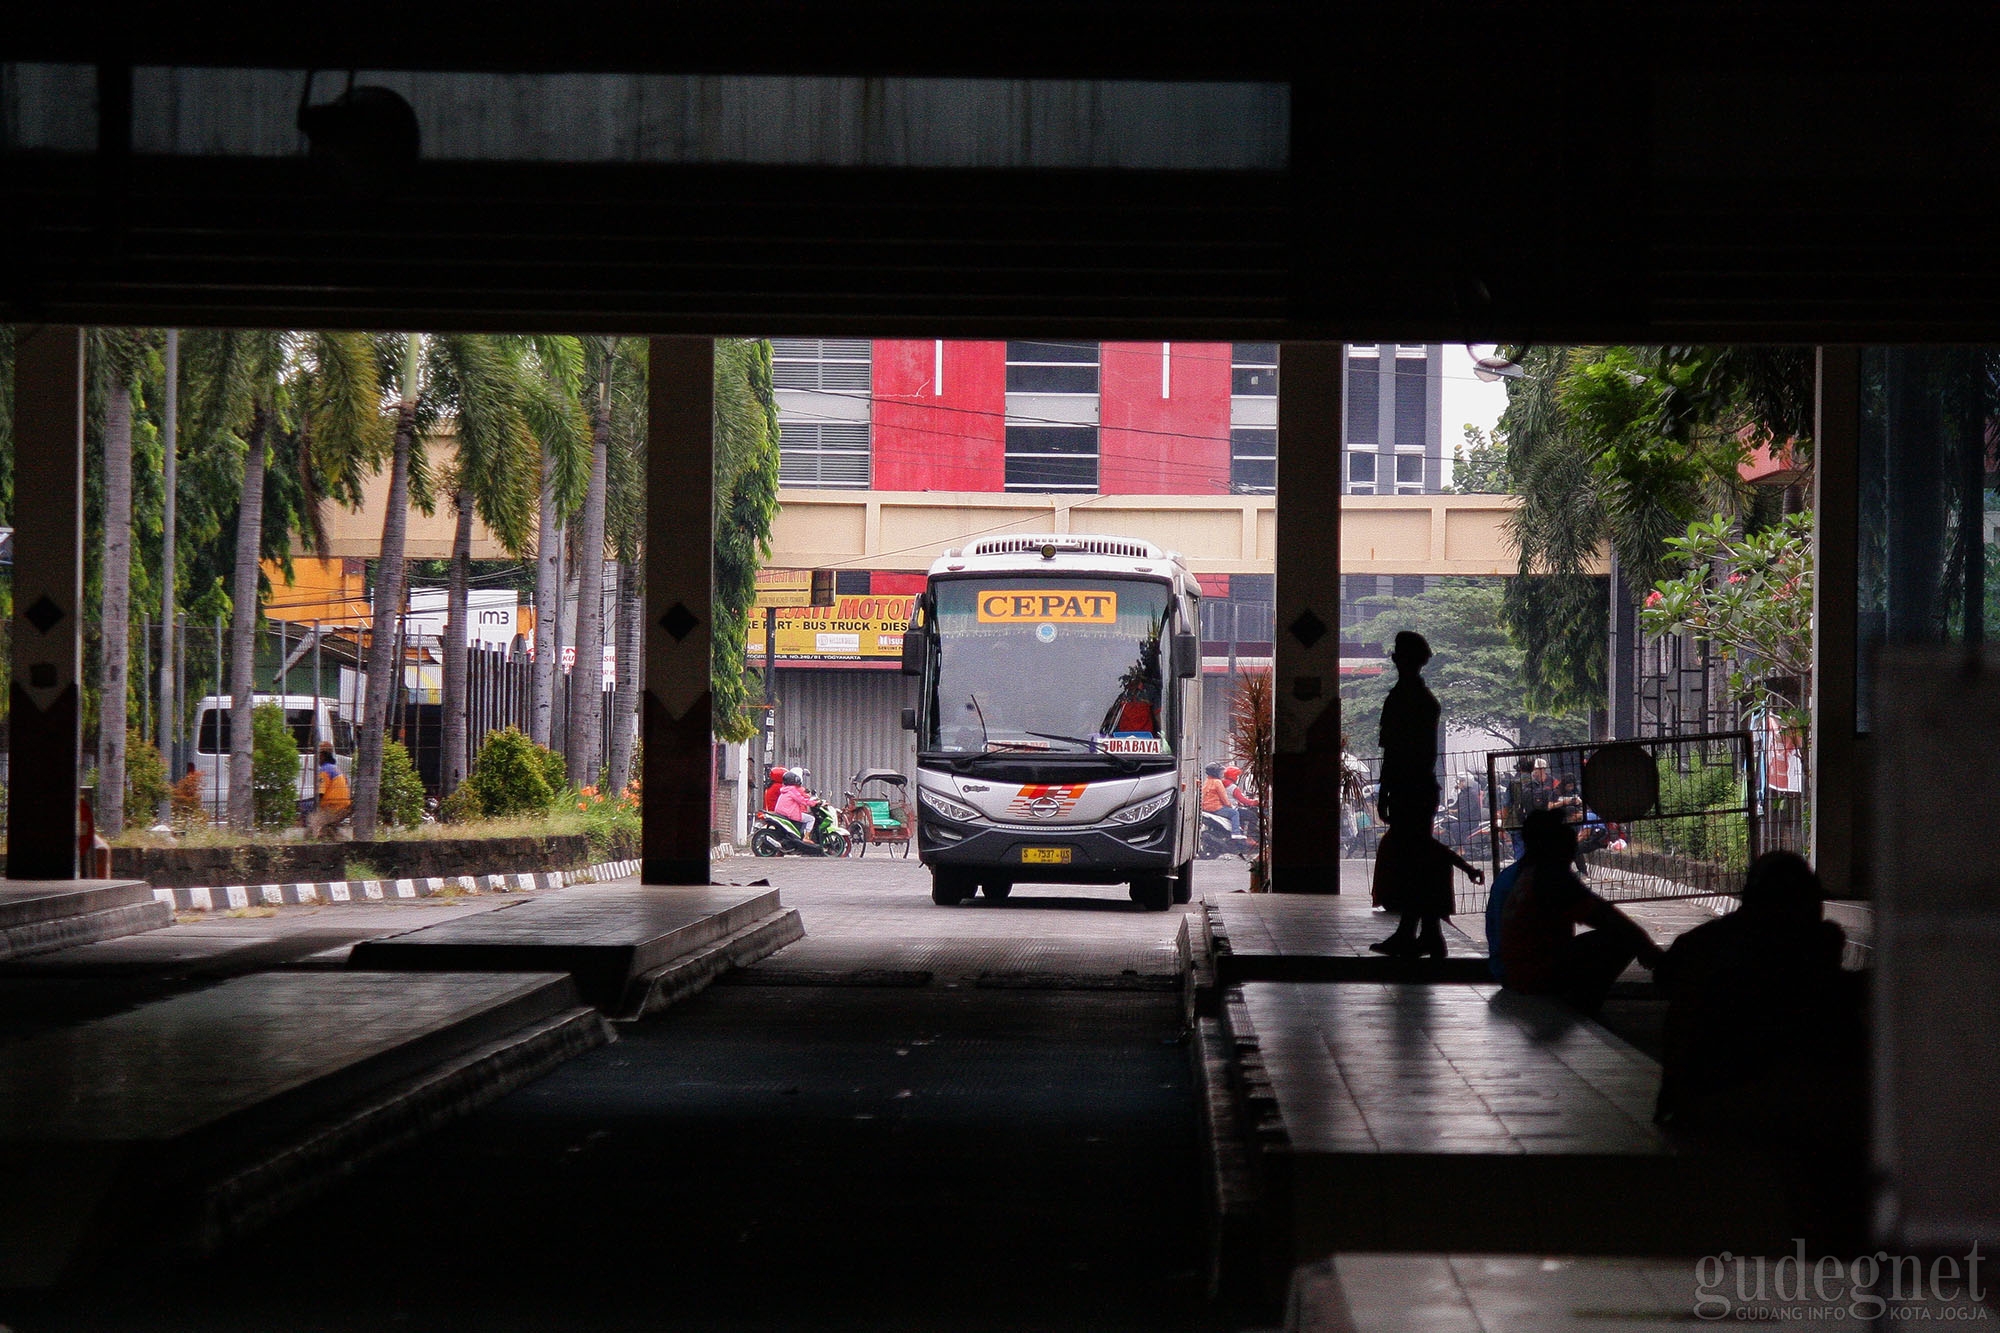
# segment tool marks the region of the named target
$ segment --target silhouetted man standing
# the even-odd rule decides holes
[[[1389,828],[1377,855],[1375,897],[1382,906],[1403,913],[1397,931],[1371,948],[1394,956],[1431,948],[1443,955],[1435,894],[1424,892],[1431,879],[1431,834],[1441,795],[1435,772],[1440,705],[1419,674],[1433,655],[1423,635],[1405,630],[1396,635],[1390,659],[1399,674],[1383,705],[1380,723],[1382,766],[1378,795],[1378,813]]]

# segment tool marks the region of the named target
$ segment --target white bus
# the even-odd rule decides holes
[[[1156,911],[1190,899],[1199,820],[1199,587],[1179,556],[1134,538],[1064,535],[983,538],[934,562],[904,643],[903,671],[920,679],[919,702],[902,719],[918,736],[917,825],[920,859],[931,869],[933,902],[951,906],[978,892],[1004,899],[1017,883],[1128,883],[1133,900]]]

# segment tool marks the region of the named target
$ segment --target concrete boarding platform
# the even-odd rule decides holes
[[[1307,984],[1255,982],[1225,989],[1221,1024],[1234,1061],[1233,1081],[1261,1212],[1259,1250],[1282,1269],[1341,1251],[1447,1250],[1596,1254],[1701,1254],[1723,1249],[1777,1252],[1784,1244],[1782,1191],[1760,1162],[1678,1145],[1650,1121],[1659,1075],[1654,1062],[1597,1026],[1550,1002],[1472,984]]]
[[[137,880],[82,880],[36,881],[0,880],[0,960],[23,956],[142,932],[173,924],[172,908],[156,901],[150,885]]]
[[[207,1251],[378,1154],[510,1090],[611,1037],[603,1018],[580,1004],[572,980],[563,974],[407,976],[377,973],[261,973],[0,1048],[0,1177],[0,1287],[36,1286],[71,1278],[121,1246]]]
[[[1365,891],[1322,895],[1236,893],[1221,895],[1205,902],[1204,924],[1220,985],[1252,981],[1351,981],[1490,982],[1482,918],[1448,918],[1442,925],[1449,956],[1443,960],[1390,958],[1368,949],[1396,929],[1397,917],[1373,911]]]
[[[584,999],[610,1015],[634,1015],[643,1009],[652,990],[648,975],[761,921],[785,914],[776,891],[768,888],[617,886],[560,890],[534,900],[356,945],[349,957],[350,970],[398,972],[564,972],[573,977]],[[774,931],[765,938],[771,950],[789,941],[784,932]]]

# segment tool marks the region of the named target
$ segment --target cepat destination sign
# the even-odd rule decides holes
[[[1113,590],[1078,590],[1044,591],[1008,589],[979,591],[977,603],[977,621],[984,623],[1007,622],[1051,622],[1067,624],[1115,624],[1117,619],[1117,595]]]

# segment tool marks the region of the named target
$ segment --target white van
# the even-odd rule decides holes
[[[300,756],[298,799],[311,800],[317,795],[315,758],[320,743],[332,743],[339,770],[351,780],[356,734],[352,721],[338,714],[338,701],[327,696],[256,694],[254,705],[281,704]],[[193,764],[200,779],[204,803],[214,817],[227,815],[232,727],[232,696],[203,697],[197,708]]]

